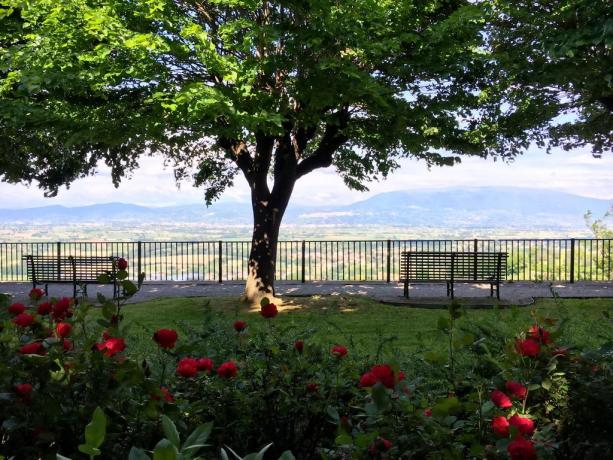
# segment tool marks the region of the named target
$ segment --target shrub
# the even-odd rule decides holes
[[[611,344],[592,352],[563,347],[564,323],[538,317],[515,337],[501,337],[481,327],[458,328],[457,319],[466,314],[454,303],[438,325],[449,335],[448,355],[425,353],[420,357],[401,357],[388,361],[360,354],[350,343],[318,344],[312,332],[277,325],[277,308],[264,301],[261,314],[252,321],[262,321],[266,327],[250,329],[208,309],[201,327],[186,326],[180,335],[170,326],[150,333],[158,351],[137,362],[132,354],[129,327],[122,319],[123,302],[138,289],[122,276],[126,295],[113,301],[99,296],[100,309],[73,299],[46,299],[34,294],[31,307],[16,305],[0,297],[0,456],[20,458],[91,457],[109,458],[162,458],[234,457],[260,451],[260,458],[304,459],[481,458],[609,458],[612,408]]]

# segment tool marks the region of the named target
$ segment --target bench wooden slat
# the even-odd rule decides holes
[[[485,282],[490,283],[491,293],[496,285],[497,295],[499,299],[499,288],[501,279],[506,279],[506,268],[507,252],[443,252],[421,251],[407,251],[401,253],[400,264],[400,281],[405,283],[405,296],[408,296],[408,285],[412,282],[447,282],[448,292],[453,298],[453,283],[460,282]]]
[[[47,284],[64,283],[73,283],[73,295],[76,297],[78,285],[82,285],[85,293],[87,284],[98,283],[98,276],[105,273],[115,273],[117,257],[111,256],[106,257],[102,256],[79,257],[67,256],[48,256],[26,255],[21,258],[25,260],[27,265],[26,270],[27,276],[33,283],[34,286],[45,284],[45,293],[48,294],[47,289]],[[117,294],[117,282],[111,279],[111,282],[114,286],[114,295]]]

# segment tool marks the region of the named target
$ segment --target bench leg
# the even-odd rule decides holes
[[[454,283],[452,282],[451,281],[450,286],[451,299],[454,299]]]
[[[497,282],[497,286],[496,290],[497,294],[497,299],[500,300],[500,282]]]
[[[492,282],[490,285],[490,297],[493,297],[494,293],[494,285]]]
[[[45,296],[48,297],[48,286],[47,282],[44,286],[44,288]]]
[[[408,281],[405,281],[404,284],[404,296],[407,298],[409,298],[409,285]]]

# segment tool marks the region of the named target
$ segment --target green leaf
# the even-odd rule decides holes
[[[263,297],[260,302],[260,306],[263,307],[269,304],[270,304],[270,300],[267,297]]]
[[[91,457],[93,457],[97,456],[101,454],[101,451],[97,448],[91,446],[87,444],[82,444],[78,446],[79,451]]]
[[[139,291],[138,290],[137,286],[131,281],[129,280],[125,280],[121,282],[121,285],[126,295],[130,296],[135,294]]]
[[[450,326],[450,322],[448,318],[446,317],[439,317],[437,321],[437,328],[442,331],[447,332],[448,331]]]
[[[200,447],[206,446],[206,442],[208,439],[212,430],[213,422],[209,422],[209,423],[199,426],[189,435],[184,444],[181,452],[186,453],[193,455]]]
[[[118,280],[124,280],[128,278],[128,272],[124,270],[118,270],[116,274]]]
[[[327,414],[335,424],[340,422],[340,416],[337,409],[333,406],[329,406],[325,409]]]
[[[164,434],[169,441],[178,449],[180,449],[180,439],[179,434],[176,427],[174,423],[170,418],[163,414],[161,417],[162,426]]]
[[[335,444],[339,446],[346,445],[352,445],[353,443],[353,439],[349,434],[345,433],[343,433],[335,438]]]
[[[104,441],[106,434],[106,426],[107,420],[106,416],[101,408],[97,407],[94,412],[90,422],[85,429],[85,441],[87,445],[96,448],[100,447]]]
[[[178,460],[179,456],[179,452],[173,443],[167,439],[161,439],[155,447],[153,453],[153,460]]]
[[[133,447],[132,447],[129,453],[129,455],[128,460],[151,460],[151,458],[147,455],[145,451],[139,448]]]
[[[282,453],[278,460],[295,460],[295,457],[291,451],[287,450]]]
[[[384,385],[379,382],[373,386],[372,391],[372,397],[374,402],[379,410],[384,410],[389,406],[391,401]]]
[[[450,415],[455,415],[460,411],[461,407],[460,403],[457,397],[453,397],[447,398],[439,402],[433,406],[432,411],[433,415],[440,417],[444,417]]]
[[[62,455],[58,453],[56,455],[56,460],[71,460],[71,459]],[[5,458],[4,456],[0,455],[0,460],[4,460]]]
[[[7,294],[1,293],[0,294],[0,308],[5,308],[9,306],[11,302],[11,296]]]
[[[546,390],[550,390],[552,385],[552,384],[551,380],[547,379],[546,379],[542,381],[541,386]]]
[[[108,320],[111,320],[116,311],[116,306],[110,302],[104,302],[102,305],[102,316]]]
[[[97,282],[101,284],[108,284],[112,281],[111,280],[109,275],[105,273],[106,274],[101,274],[97,276]]]

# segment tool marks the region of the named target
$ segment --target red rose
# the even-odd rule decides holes
[[[64,339],[62,343],[63,349],[65,353],[74,349],[74,345],[72,341],[68,339]]]
[[[206,372],[208,374],[210,374],[214,367],[214,364],[211,358],[200,358],[197,360],[197,364],[198,370]]]
[[[537,460],[537,456],[536,451],[532,442],[521,437],[517,437],[517,438],[509,443],[507,450],[510,456],[511,460]]]
[[[118,258],[116,264],[118,269],[121,270],[126,270],[128,266],[128,263],[126,259],[124,258]]]
[[[34,321],[34,316],[31,315],[27,313],[21,313],[19,314],[13,318],[13,323],[14,323],[18,326],[25,328],[25,327],[29,327]]]
[[[371,372],[376,376],[377,380],[382,383],[385,387],[390,389],[394,388],[395,384],[395,380],[394,373],[393,369],[387,364],[383,364],[381,365],[376,365],[372,367]]]
[[[126,347],[125,342],[123,338],[110,338],[105,341],[101,343],[96,344],[98,351],[104,351],[104,356],[111,357],[118,353],[122,352]]]
[[[158,401],[162,399],[163,397],[164,401],[171,403],[174,402],[174,399],[168,388],[164,387],[165,386],[160,386],[159,391],[161,394],[161,396],[157,394],[152,394],[150,399]]]
[[[218,376],[228,379],[232,378],[236,376],[238,371],[237,365],[232,361],[228,361],[221,364],[217,371]]]
[[[58,337],[61,338],[65,338],[69,336],[71,332],[72,326],[70,323],[61,322],[56,324],[56,332]]]
[[[538,355],[540,351],[540,344],[534,340],[530,339],[521,339],[517,338],[515,345],[516,350],[520,355],[530,357],[534,357]]]
[[[153,340],[161,347],[167,349],[174,348],[177,340],[178,339],[178,335],[176,331],[171,329],[160,329],[153,334]]]
[[[405,373],[403,371],[399,371],[397,375],[397,380],[400,382],[405,380]]]
[[[72,316],[72,312],[71,312],[70,308],[72,304],[72,299],[65,297],[58,300],[53,307],[52,315],[55,321],[60,321],[68,317]]]
[[[176,373],[182,377],[189,378],[196,376],[198,372],[198,362],[196,359],[189,357],[184,357],[179,361],[176,369]]]
[[[392,442],[386,439],[378,437],[370,446],[368,450],[371,456],[375,456],[379,453],[388,451],[393,446]]]
[[[428,408],[425,408],[423,412],[424,416],[428,417],[432,416],[432,410],[429,406]]]
[[[552,343],[550,336],[550,332],[538,326],[538,324],[534,324],[528,331],[528,337],[541,343],[546,345]]]
[[[38,315],[45,316],[49,314],[53,311],[53,309],[52,304],[49,302],[44,302],[40,304],[39,304],[37,308]]]
[[[511,400],[506,394],[499,390],[494,390],[491,395],[491,399],[497,407],[505,409],[508,408],[512,407],[512,404]]]
[[[528,418],[519,416],[514,414],[509,420],[509,424],[517,429],[521,435],[526,436],[531,436],[534,432],[535,428],[534,421]]]
[[[278,310],[275,304],[271,303],[268,304],[263,306],[262,306],[260,312],[262,316],[263,317],[268,319],[273,318],[278,315]]]
[[[304,348],[304,341],[302,340],[296,340],[294,344],[294,348],[300,353],[302,353]]]
[[[19,384],[15,385],[15,390],[18,395],[22,397],[26,397],[27,396],[31,393],[33,388],[31,384],[27,383],[21,383],[23,384]]]
[[[306,384],[305,388],[308,393],[314,393],[318,392],[319,388],[319,385],[316,383],[312,383],[312,382]]]
[[[491,426],[493,431],[498,437],[507,438],[509,435],[509,422],[506,417],[502,416],[497,416],[492,419]]]
[[[43,290],[39,288],[33,288],[29,293],[29,298],[33,301],[35,302],[41,299],[45,294]]]
[[[346,356],[348,352],[347,348],[341,345],[336,345],[332,346],[331,353],[338,358],[342,358]]]
[[[46,353],[46,350],[41,342],[34,342],[24,345],[19,349],[19,353],[24,354],[36,354],[41,355]]]
[[[14,315],[18,315],[24,313],[26,309],[25,305],[24,305],[20,303],[12,303],[8,308],[8,310],[9,314]]]
[[[376,375],[375,375],[371,372],[367,372],[361,376],[359,385],[362,387],[368,388],[374,386],[377,382],[378,380]]]
[[[506,381],[505,386],[506,390],[513,396],[520,399],[524,399],[527,394],[527,388],[520,383],[516,381]]]
[[[233,323],[233,327],[235,330],[235,331],[239,333],[245,330],[247,326],[246,322],[242,321],[243,320],[238,320]]]
[[[102,334],[102,339],[106,341],[107,340],[111,337],[109,333],[108,329],[105,329]]]

